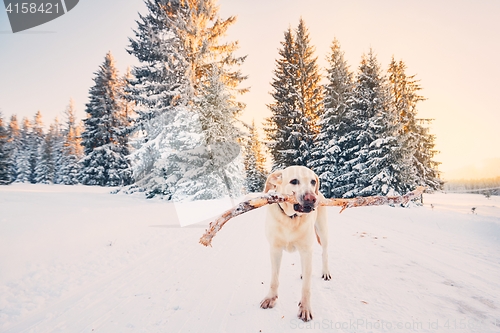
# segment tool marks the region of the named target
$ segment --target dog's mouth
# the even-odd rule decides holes
[[[309,213],[315,210],[313,205],[306,205],[294,204],[294,206],[293,207],[296,212],[305,213]]]

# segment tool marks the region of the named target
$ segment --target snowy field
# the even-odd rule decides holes
[[[180,227],[174,206],[170,203],[121,194],[113,195],[106,188],[17,184],[0,187],[0,332],[106,332],[271,332],[500,332],[500,197],[486,198],[482,195],[452,194],[424,195],[425,206],[408,208],[370,207],[348,209],[339,216],[337,208],[329,208],[331,281],[321,281],[320,246],[315,246],[312,298],[313,322],[304,323],[296,319],[301,287],[298,253],[285,253],[281,269],[279,301],[274,309],[262,310],[258,305],[268,290],[270,274],[268,247],[264,234],[265,208],[253,211],[230,221],[213,240],[213,248],[206,248],[197,243],[207,223]]]

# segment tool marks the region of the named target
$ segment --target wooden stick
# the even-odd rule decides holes
[[[235,207],[225,212],[218,218],[214,221],[209,223],[209,228],[205,230],[205,234],[200,238],[200,243],[206,246],[211,246],[211,240],[219,230],[223,227],[226,222],[232,218],[257,208],[270,204],[282,202],[295,202],[294,196],[286,196],[273,192],[242,202]]]
[[[294,204],[297,203],[295,196],[291,195],[284,195],[272,192],[240,203],[235,207],[225,212],[213,222],[210,222],[209,227],[199,241],[203,246],[211,246],[212,239],[220,229],[224,226],[226,222],[235,217],[260,207],[270,204],[285,202]],[[318,204],[321,206],[338,206],[342,207],[339,213],[343,212],[347,208],[391,204],[405,204],[421,195],[426,188],[419,186],[417,189],[402,196],[387,197],[385,196],[359,197],[351,199],[340,199],[336,198],[328,199],[324,199]]]
[[[339,213],[341,213],[347,208],[359,207],[364,206],[373,206],[391,204],[405,204],[414,199],[420,196],[424,191],[426,187],[420,186],[414,190],[402,196],[378,196],[362,197],[358,197],[351,199],[339,199],[335,198],[323,200],[320,204],[322,206],[338,206],[342,207]]]

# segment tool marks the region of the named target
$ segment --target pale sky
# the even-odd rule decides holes
[[[412,1],[390,0],[264,0],[219,0],[221,17],[235,15],[239,19],[228,31],[228,40],[239,40],[240,46],[239,55],[249,55],[241,71],[250,77],[243,85],[251,88],[250,92],[240,99],[248,104],[242,120],[259,123],[270,114],[265,105],[272,102],[270,84],[284,31],[290,26],[295,29],[301,16],[310,30],[311,43],[315,46],[319,65],[324,68],[331,41],[336,37],[339,41],[352,70],[357,70],[362,54],[372,49],[385,70],[392,56],[406,63],[409,75],[416,74],[423,88],[422,94],[428,99],[419,106],[419,117],[435,119],[431,130],[436,136],[437,148],[441,153],[434,158],[442,163],[440,168],[445,179],[461,177],[472,178],[500,176],[500,67],[500,0],[426,0]],[[137,61],[124,50],[136,26],[137,12],[145,12],[144,0],[81,0],[75,8],[60,18],[22,33],[12,34],[5,11],[0,8],[0,108],[7,119],[11,114],[32,118],[39,109],[47,125],[57,116],[61,118],[71,96],[75,100],[79,117],[84,117],[84,109],[93,76],[108,50],[112,52],[121,73]]]

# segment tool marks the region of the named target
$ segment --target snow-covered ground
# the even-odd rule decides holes
[[[273,332],[500,332],[500,197],[460,194],[424,195],[425,207],[412,206],[408,208],[370,207],[348,209],[339,216],[337,208],[329,208],[331,281],[321,281],[320,246],[315,247],[312,305],[314,320],[306,324],[296,319],[301,286],[299,255],[285,253],[281,269],[279,302],[274,309],[262,310],[258,304],[267,292],[270,275],[268,247],[264,234],[265,207],[230,220],[214,239],[212,248],[206,248],[197,243],[205,228],[204,223],[180,227],[174,205],[158,200],[146,200],[140,197],[121,194],[112,195],[107,188],[18,184],[0,187],[0,332]]]

